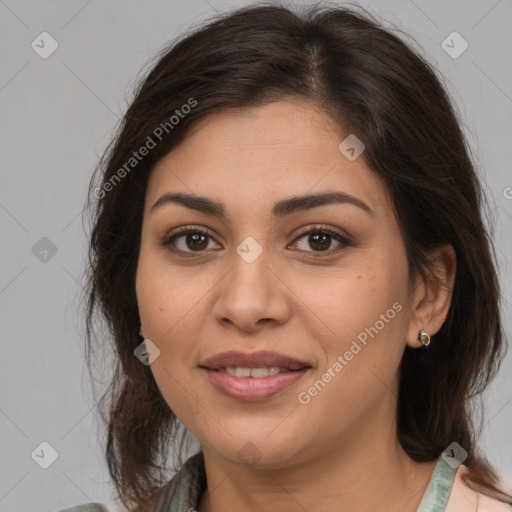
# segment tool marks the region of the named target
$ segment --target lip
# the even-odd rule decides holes
[[[295,358],[270,351],[261,351],[250,353],[245,353],[237,351],[231,351],[218,354],[204,361],[199,366],[212,370],[217,370],[221,368],[232,367],[249,367],[253,368],[260,367],[276,367],[285,368],[291,370],[299,370],[305,367],[311,367],[309,363],[299,360]]]
[[[238,378],[217,370],[202,369],[208,374],[207,375],[212,386],[218,391],[230,398],[243,401],[252,402],[263,400],[285,390],[300,380],[311,368],[306,368],[298,370],[267,377],[257,378],[250,377],[246,378]]]
[[[246,353],[232,351],[222,353],[212,357],[203,362],[200,367],[206,374],[210,382],[215,389],[228,397],[238,400],[253,402],[266,399],[283,391],[299,381],[312,368],[308,363],[294,358],[273,352],[265,351]],[[275,367],[284,368],[290,371],[260,378],[247,377],[243,378],[232,376],[220,370],[227,367],[248,367],[252,368],[263,367]]]

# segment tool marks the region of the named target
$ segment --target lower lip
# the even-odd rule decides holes
[[[282,373],[272,376],[257,378],[250,377],[244,378],[239,378],[220,371],[204,369],[213,387],[228,397],[245,401],[256,401],[265,399],[278,393],[298,382],[307,372],[309,368]]]

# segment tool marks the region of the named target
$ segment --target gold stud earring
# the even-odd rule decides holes
[[[418,341],[420,341],[422,345],[426,347],[430,344],[431,338],[429,334],[428,334],[426,330],[423,329],[419,331],[418,337]]]

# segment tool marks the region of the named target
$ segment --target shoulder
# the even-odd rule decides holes
[[[204,466],[204,459],[201,451],[188,458],[172,479],[154,493],[143,509],[149,512],[158,512],[174,510],[196,510],[198,506],[201,494],[206,487],[206,476]],[[105,505],[98,503],[87,503],[56,511],[59,512],[109,512],[109,510]]]
[[[90,503],[82,504],[59,510],[58,512],[108,512],[108,509],[103,505],[99,503],[94,503]]]
[[[445,512],[464,512],[468,511],[489,512],[512,512],[512,506],[494,498],[470,488],[461,478],[468,473],[468,468],[462,464],[457,470]]]

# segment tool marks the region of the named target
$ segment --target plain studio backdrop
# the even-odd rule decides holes
[[[146,2],[132,0],[72,1],[0,0],[1,67],[0,80],[1,156],[0,217],[1,232],[0,313],[2,339],[0,421],[0,512],[50,511],[88,501],[111,502],[112,489],[99,443],[96,410],[84,364],[81,311],[78,300],[88,239],[80,218],[91,174],[131,96],[138,70],[169,40],[212,15],[253,2],[218,0],[162,0]],[[508,337],[511,333],[512,198],[511,148],[512,132],[512,67],[510,61],[512,9],[511,0],[381,0],[360,2],[362,6],[413,36],[444,77],[449,91],[462,114],[464,128],[486,184],[495,217],[495,236],[503,294],[503,316]],[[508,354],[500,373],[486,395],[482,448],[507,483],[512,482],[512,353]]]

